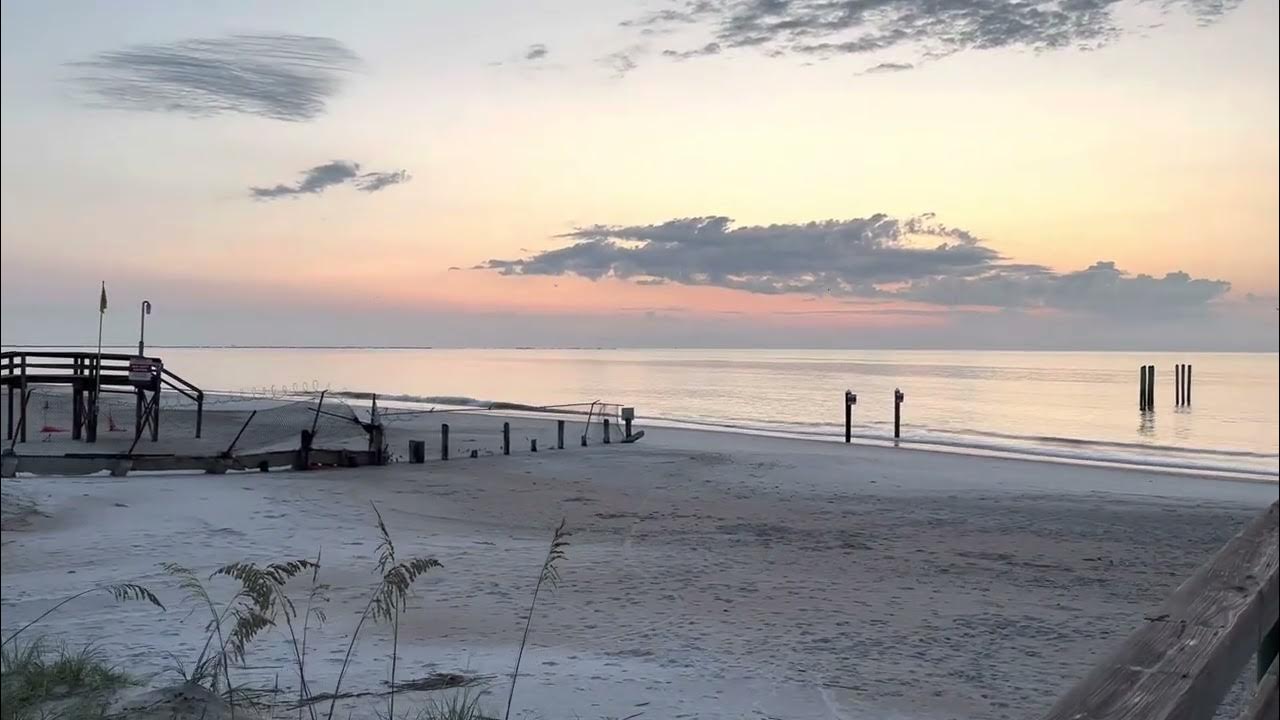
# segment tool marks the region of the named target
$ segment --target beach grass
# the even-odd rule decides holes
[[[78,650],[71,650],[66,644],[52,644],[41,637],[28,642],[16,641],[0,651],[0,692],[3,720],[19,720],[42,716],[44,710],[50,703],[74,699],[59,710],[58,716],[70,719],[99,717],[104,712],[106,692],[134,684],[130,677],[106,662],[97,648],[87,645]]]

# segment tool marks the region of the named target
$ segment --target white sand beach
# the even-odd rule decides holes
[[[3,624],[7,634],[64,597],[98,583],[132,581],[152,587],[170,610],[85,597],[42,622],[40,632],[76,643],[92,640],[123,667],[144,677],[198,654],[203,621],[157,564],[176,561],[204,575],[223,562],[322,556],[321,580],[331,585],[327,622],[311,637],[313,690],[329,690],[373,578],[377,534],[370,502],[379,507],[403,555],[430,555],[445,565],[423,577],[401,623],[399,678],[451,670],[488,677],[487,706],[501,709],[538,568],[554,527],[563,517],[572,533],[559,589],[540,600],[515,699],[516,718],[954,718],[1023,718],[1042,712],[1217,548],[1278,496],[1275,484],[650,427],[641,443],[579,446],[554,451],[554,422],[513,419],[512,456],[495,455],[496,439],[467,425],[497,426],[502,419],[474,415],[452,421],[459,450],[471,443],[482,456],[437,461],[439,416],[391,425],[387,439],[399,455],[414,436],[428,441],[427,464],[298,472],[6,478],[2,560]],[[390,629],[367,625],[344,689],[379,690],[389,675]],[[288,645],[273,631],[253,645],[239,681],[296,688]],[[377,700],[356,698],[348,705],[355,717],[373,717]],[[540,453],[529,453],[529,437],[538,437]]]

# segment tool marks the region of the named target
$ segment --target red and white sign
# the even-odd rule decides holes
[[[150,359],[141,357],[130,358],[129,369],[129,382],[136,384],[148,384],[152,382],[154,378],[154,365]]]

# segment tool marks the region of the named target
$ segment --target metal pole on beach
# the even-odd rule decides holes
[[[144,356],[145,320],[146,316],[151,314],[152,306],[149,300],[143,300],[140,307],[140,331],[138,347],[138,357]]]
[[[107,297],[105,291],[105,281],[102,281],[100,296],[100,312],[95,369],[95,386],[90,421],[90,430],[86,439],[90,442],[96,442],[96,437],[99,412],[99,400],[101,388],[102,363],[102,345],[103,323],[107,306]]]

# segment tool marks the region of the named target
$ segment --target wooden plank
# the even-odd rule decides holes
[[[1254,654],[1262,636],[1276,622],[1280,592],[1277,571],[1280,566],[1280,503],[1274,503],[1182,584],[1142,626],[1053,706],[1045,720],[1188,720],[1212,717],[1218,705]]]
[[[1242,717],[1243,720],[1274,720],[1280,716],[1280,671],[1280,662],[1273,662],[1268,673],[1261,681],[1254,697]]]

